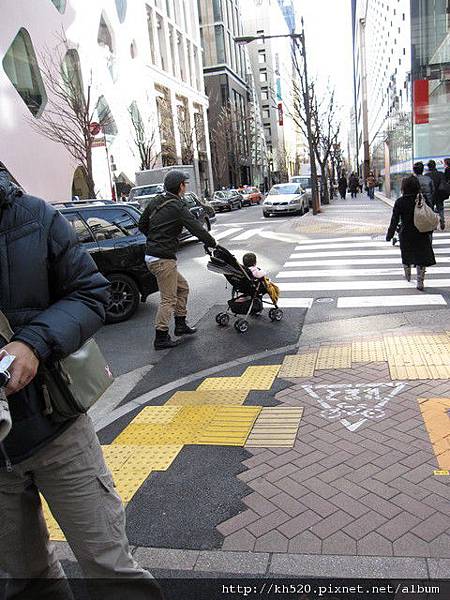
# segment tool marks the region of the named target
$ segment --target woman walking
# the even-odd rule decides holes
[[[357,196],[358,191],[359,187],[359,181],[358,177],[355,172],[350,175],[348,186],[351,194],[351,198],[356,198]]]
[[[346,196],[347,188],[347,180],[344,172],[343,171],[338,181],[338,189],[342,200],[345,200]]]
[[[386,237],[386,241],[391,241],[400,222],[399,237],[402,261],[406,280],[411,281],[411,265],[415,265],[417,272],[417,289],[423,292],[426,267],[436,264],[435,258],[432,246],[432,237],[429,232],[422,233],[414,226],[414,211],[417,196],[421,193],[420,183],[415,176],[410,176],[403,179],[402,184],[402,196],[396,200],[393,208],[393,212],[390,225]]]

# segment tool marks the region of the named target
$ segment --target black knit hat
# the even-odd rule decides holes
[[[173,194],[177,194],[179,189],[180,185],[186,181],[189,181],[189,175],[183,171],[176,169],[174,169],[169,171],[166,175],[164,179],[164,186],[167,192],[169,192]]]

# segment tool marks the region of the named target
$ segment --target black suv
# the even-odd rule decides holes
[[[127,320],[136,312],[140,299],[143,303],[148,296],[158,290],[156,279],[148,270],[144,261],[146,238],[138,229],[138,221],[142,213],[134,207],[126,204],[97,201],[90,202],[69,202],[55,205],[70,223],[76,232],[79,240],[84,245],[95,261],[99,270],[111,283],[111,298],[106,317],[108,323],[116,323]],[[195,217],[203,223],[205,228],[209,229],[210,225],[203,207],[198,202],[193,205],[188,201],[188,206]],[[189,239],[190,233],[183,230],[180,240]]]

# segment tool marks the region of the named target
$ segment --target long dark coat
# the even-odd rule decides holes
[[[408,195],[398,198],[394,204],[391,222],[385,240],[390,241],[393,237],[400,222],[399,239],[402,259],[402,263],[406,265],[413,265],[426,267],[436,264],[435,258],[432,246],[432,239],[430,233],[422,233],[415,227],[414,221],[415,196]]]

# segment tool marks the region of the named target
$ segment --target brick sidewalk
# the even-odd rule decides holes
[[[217,527],[224,537],[222,550],[351,556],[450,557],[449,517],[450,513],[448,475],[436,474],[436,470],[450,467],[450,423],[446,413],[450,405],[448,370],[450,351],[450,334],[430,334],[370,339],[347,344],[302,348],[297,359],[291,359],[287,369],[279,374],[311,371],[308,376],[288,379],[293,385],[274,396],[283,406],[305,407],[294,448],[249,449],[254,456],[243,463],[247,470],[237,476],[254,491],[243,499],[247,509]]]

